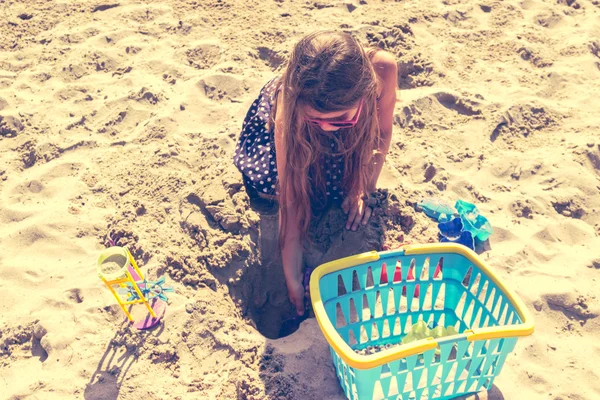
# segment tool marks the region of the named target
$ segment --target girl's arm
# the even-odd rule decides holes
[[[374,192],[387,154],[390,146],[393,126],[393,116],[396,100],[397,76],[397,65],[393,55],[383,50],[374,50],[371,59],[380,83],[382,87],[377,109],[379,124],[379,141],[376,145],[376,150],[371,167],[370,179],[367,183],[366,192],[367,195]],[[346,229],[350,229],[356,231],[360,224],[366,225],[372,213],[372,208],[367,207],[365,202],[361,199],[353,205],[351,199],[346,198],[342,204],[342,208],[348,215],[348,219],[346,223]]]
[[[288,219],[286,237],[282,249],[282,261],[285,278],[290,300],[295,307],[298,314],[303,316],[305,309],[304,298],[305,294],[302,277],[303,255],[299,234],[298,225],[288,207]]]
[[[372,192],[376,190],[376,185],[388,152],[391,142],[393,126],[393,115],[397,98],[396,91],[398,83],[397,78],[398,70],[396,61],[393,55],[385,51],[378,51],[373,57],[372,61],[376,72],[383,84],[383,86],[378,105],[378,116],[380,128],[380,139],[376,149],[377,151],[374,157],[371,179],[367,191]]]

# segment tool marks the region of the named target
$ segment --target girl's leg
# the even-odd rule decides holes
[[[266,215],[274,214],[278,211],[277,202],[277,198],[278,197],[261,193],[254,188],[252,184],[245,179],[243,179],[243,183],[247,193],[250,199],[250,206],[253,210]]]
[[[277,196],[273,195],[269,195],[258,192],[258,196],[264,199],[271,200],[269,201],[277,202],[278,200]]]

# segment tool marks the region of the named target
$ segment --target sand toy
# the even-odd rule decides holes
[[[173,290],[164,286],[164,277],[154,282],[146,280],[129,250],[125,247],[111,246],[102,252],[97,262],[97,271],[100,278],[115,297],[119,305],[127,317],[137,329],[148,329],[157,325],[164,315],[167,306],[165,292]],[[148,311],[147,317],[136,321],[125,306],[143,304]]]
[[[445,327],[438,325],[434,328],[430,328],[423,320],[419,320],[418,322],[413,325],[407,334],[403,338],[401,342],[403,344],[410,343],[419,340],[426,339],[429,337],[435,338],[434,339],[452,335],[458,334],[454,326]]]
[[[486,241],[493,232],[492,226],[491,225],[487,218],[481,215],[477,207],[473,204],[462,200],[458,200],[455,205],[455,207],[463,223],[464,227],[463,229],[472,233],[473,237],[481,241]]]
[[[461,244],[473,250],[475,249],[475,243],[473,235],[470,231],[464,230],[464,226],[461,218],[457,217],[451,221],[443,223],[439,223],[438,226],[440,233],[441,237],[440,242],[456,243]]]
[[[446,200],[431,197],[422,201],[418,205],[425,214],[439,222],[438,227],[440,230],[441,242],[456,243],[461,244],[473,250],[475,247],[475,240],[482,241],[486,241],[493,232],[492,226],[485,216],[481,215],[477,207],[473,204],[462,200],[458,200],[453,208]]]
[[[460,217],[457,217],[452,220],[447,222],[439,223],[438,226],[441,235],[449,239],[454,239],[459,238],[464,228],[464,226]]]
[[[441,243],[455,243],[463,245],[467,247],[472,250],[475,250],[475,242],[471,232],[467,231],[462,231],[464,232],[461,232],[460,236],[456,238],[448,238],[443,236],[440,240]]]
[[[420,201],[418,205],[425,214],[439,222],[446,222],[452,220],[454,216],[457,212],[453,206],[449,203],[442,199],[431,197]]]

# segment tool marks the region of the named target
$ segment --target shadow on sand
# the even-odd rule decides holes
[[[142,347],[145,341],[152,337],[158,337],[164,329],[164,324],[160,323],[157,327],[141,334],[133,328],[128,320],[124,320],[117,330],[113,338],[108,342],[107,347],[103,355],[89,381],[85,388],[84,395],[84,399],[89,400],[117,400],[120,389],[129,370],[139,357],[138,349]]]

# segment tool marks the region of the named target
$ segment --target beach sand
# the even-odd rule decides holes
[[[327,345],[314,318],[307,319],[294,334],[277,340],[279,323],[292,315],[277,254],[275,216],[252,212],[232,157],[244,115],[263,84],[280,72],[295,42],[306,33],[323,28],[340,29],[396,55],[399,63],[399,91],[392,144],[379,185],[388,198],[369,226],[355,233],[343,231],[343,214],[332,209],[317,228],[318,245],[309,259],[314,263],[384,246],[437,241],[437,227],[413,206],[426,195],[475,202],[496,230],[481,256],[523,300],[537,323],[534,335],[520,340],[490,392],[478,394],[477,399],[600,399],[600,375],[595,367],[600,356],[600,104],[600,4],[597,0],[417,1],[245,1],[241,0],[87,1],[0,0],[0,394],[7,399],[343,399]],[[95,270],[99,253],[108,245],[108,235],[128,249],[151,279],[164,275],[173,288],[163,325],[146,333],[131,328]]]

